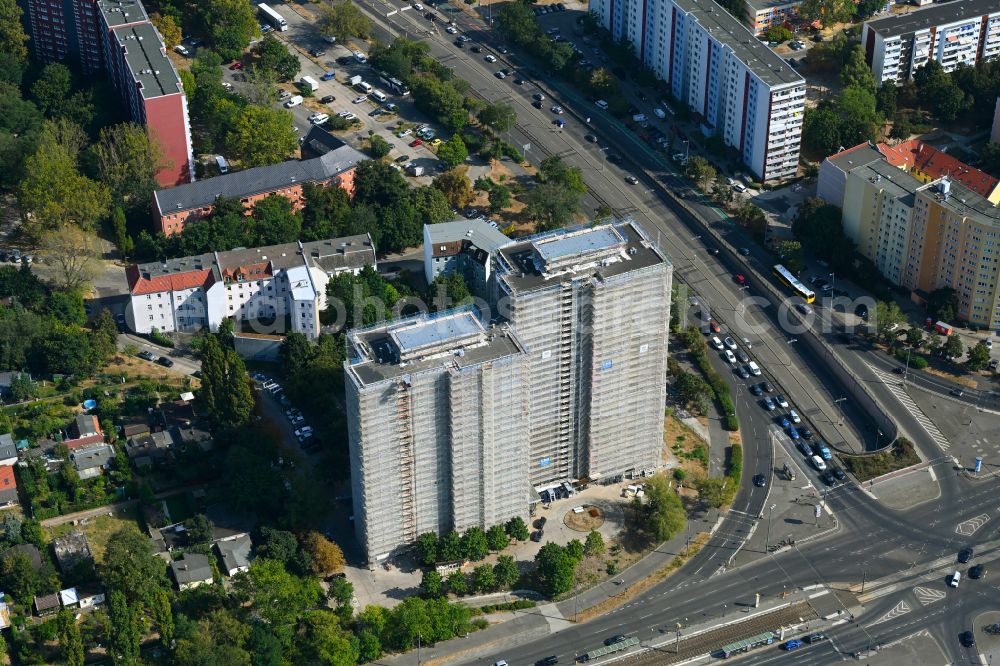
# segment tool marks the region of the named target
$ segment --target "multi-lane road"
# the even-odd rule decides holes
[[[950,663],[967,663],[975,655],[958,645],[957,632],[971,628],[974,616],[995,606],[997,587],[986,581],[964,580],[958,589],[947,588],[944,579],[955,567],[956,552],[967,545],[979,545],[978,563],[998,560],[996,546],[999,505],[992,483],[959,478],[949,462],[939,460],[931,466],[941,487],[940,498],[904,513],[888,510],[855,485],[841,485],[827,494],[827,506],[837,515],[841,528],[834,534],[730,570],[723,568],[749,527],[763,509],[767,492],[745,482],[729,516],[706,547],[676,576],[650,590],[614,613],[551,634],[547,618],[525,615],[515,625],[487,630],[503,637],[503,653],[454,658],[451,663],[489,663],[500,656],[512,664],[527,664],[556,653],[565,664],[611,635],[621,633],[652,637],[677,625],[704,619],[758,592],[767,597],[814,584],[859,592],[863,580],[866,585],[858,617],[829,631],[832,641],[786,656],[771,651],[750,657],[763,663],[780,658],[809,663],[831,663],[875,644],[885,644],[925,628],[931,631]],[[506,62],[493,35],[478,20],[456,12],[456,25],[485,50],[482,55],[454,47],[451,36],[441,33],[418,14],[378,0],[364,0],[359,4],[374,17],[383,37],[404,34],[430,43],[432,56],[449,66],[487,101],[513,104],[520,120],[508,139],[527,148],[527,158],[535,162],[555,154],[582,170],[590,190],[589,206],[607,205],[620,214],[629,214],[653,232],[672,258],[677,275],[711,308],[713,316],[753,343],[752,354],[816,429],[847,440],[871,438],[865,419],[849,405],[836,406],[843,390],[824,371],[822,364],[777,327],[777,314],[751,301],[731,278],[745,260],[725,251],[718,258],[707,252],[698,229],[677,217],[676,208],[659,188],[662,182],[675,189],[721,233],[742,245],[740,233],[690,194],[690,190],[619,125],[557,89],[527,80],[522,86],[493,75]],[[769,417],[747,394],[745,383],[730,375],[737,396],[746,453],[745,478],[770,466]],[[904,412],[882,383],[872,387],[926,454],[940,451],[922,424]],[[557,130],[547,110],[532,107],[532,95],[540,91],[569,111],[566,129]],[[640,184],[630,186],[623,171],[606,159],[610,151],[629,156]],[[482,60],[490,52],[502,61],[494,65]],[[572,602],[563,602],[563,615],[571,615]],[[584,140],[586,134],[597,134],[597,144]],[[763,254],[748,261],[767,261]]]

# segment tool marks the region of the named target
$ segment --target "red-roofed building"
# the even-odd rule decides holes
[[[890,164],[906,171],[922,182],[927,183],[947,176],[994,203],[998,202],[1000,195],[997,191],[1000,180],[980,170],[965,164],[953,156],[917,139],[913,139],[893,146],[879,143],[878,147]]]
[[[63,442],[70,450],[73,450],[96,444],[103,443],[104,439],[104,435],[96,416],[89,414],[81,414],[76,417],[73,427],[75,438],[68,439]]]
[[[17,491],[17,486],[15,474],[13,466],[0,466],[0,508],[8,508],[17,505],[19,502]]]

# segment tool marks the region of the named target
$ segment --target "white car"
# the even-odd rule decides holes
[[[763,400],[764,407],[768,411],[772,411],[776,408],[774,402],[771,397],[765,396]]]
[[[179,45],[175,46],[174,50],[181,55],[186,56],[190,56],[190,52],[185,46],[179,44]]]
[[[723,341],[725,346],[730,350],[735,351],[737,350],[737,346],[735,342],[732,338],[727,336]]]
[[[826,464],[821,457],[817,455],[810,456],[810,462],[816,470],[822,472],[826,470],[827,468]]]
[[[308,121],[313,122],[316,118],[320,116],[327,115],[327,114],[320,112],[314,112],[308,116]]]
[[[366,55],[359,51],[354,51],[353,56],[356,61],[361,64],[365,64],[368,60]]]
[[[736,179],[730,178],[727,179],[730,186],[736,191],[741,193],[746,191],[748,189],[745,184]]]
[[[406,129],[397,133],[396,136],[399,138],[404,138],[408,136],[412,133],[412,129]]]
[[[724,349],[722,341],[716,336],[712,336],[711,340],[710,340],[713,347],[720,351]]]
[[[776,396],[776,400],[779,406],[783,408],[788,408],[789,404],[783,394],[779,394]]]
[[[361,95],[357,97],[353,100],[353,104],[358,104],[367,101],[368,97],[365,95]]]
[[[798,424],[802,421],[800,417],[794,409],[789,411],[789,417],[793,424]]]
[[[503,71],[499,71],[495,73],[496,78],[501,79],[506,79],[506,75]]]
[[[357,116],[353,113],[347,113],[343,118],[348,121],[352,122],[357,119]]]
[[[457,34],[458,30],[453,26],[449,25],[446,29],[446,32],[450,34]]]
[[[287,90],[281,89],[278,94],[278,96],[279,100],[283,101],[291,97],[293,95]]]
[[[660,119],[664,119],[666,116],[666,114],[664,110],[658,107],[657,107],[653,109],[653,112],[656,117]]]
[[[329,115],[324,113],[320,113],[318,114],[314,114],[311,118],[310,116],[310,121],[314,124],[318,125],[324,123],[329,119]]]
[[[424,6],[420,3],[413,3],[412,7],[417,11],[422,11],[424,10]]]
[[[496,57],[491,54],[484,56],[484,59],[486,62],[493,63],[497,61]]]
[[[743,336],[742,341],[744,345],[747,349],[752,349],[752,345],[751,342],[748,337],[744,337]]]
[[[732,351],[728,350],[728,349],[724,351],[725,357],[728,363],[732,365],[736,365],[737,361],[735,356]]]
[[[564,110],[561,106],[557,105],[553,105],[555,106],[550,107],[550,111],[555,114],[559,115],[564,113]]]
[[[762,373],[760,368],[753,360],[746,366],[749,368],[750,372],[753,376],[760,376]]]

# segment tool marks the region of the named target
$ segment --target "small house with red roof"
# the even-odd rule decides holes
[[[10,508],[19,504],[16,478],[13,466],[4,465],[0,467],[0,509]]]
[[[81,414],[76,417],[72,426],[73,438],[68,439],[63,442],[70,450],[78,449],[103,443],[104,439],[104,434],[98,421],[97,417],[91,414]]]

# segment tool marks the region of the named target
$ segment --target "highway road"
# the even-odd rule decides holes
[[[842,528],[834,534],[733,569],[722,569],[765,504],[766,492],[745,482],[731,513],[710,542],[681,572],[613,613],[549,634],[549,621],[536,615],[522,616],[516,622],[489,629],[505,644],[501,654],[454,658],[450,663],[489,663],[500,657],[512,664],[528,664],[554,653],[565,664],[617,632],[653,638],[675,627],[721,615],[734,604],[748,601],[756,591],[767,597],[815,584],[859,590],[863,579],[877,592],[883,584],[902,586],[867,603],[858,618],[831,631],[832,642],[782,658],[811,663],[832,663],[874,644],[891,642],[923,628],[932,631],[952,663],[964,663],[971,655],[957,645],[957,631],[967,629],[973,615],[997,605],[990,586],[966,580],[958,590],[947,589],[943,580],[952,569],[959,548],[996,541],[1000,508],[993,482],[978,482],[958,477],[949,461],[936,459],[932,466],[941,487],[941,497],[904,513],[888,510],[856,486],[843,485],[827,493],[827,505],[837,516]],[[596,126],[581,125],[571,102],[555,97],[570,113],[568,128],[559,132],[551,122],[551,113],[531,107],[531,97],[540,87],[527,81],[522,87],[493,77],[493,67],[465,50],[459,50],[414,12],[397,13],[386,20],[384,14],[400,7],[364,0],[360,5],[378,19],[383,33],[404,34],[429,42],[434,56],[455,69],[485,99],[513,104],[521,120],[509,138],[516,145],[531,144],[526,155],[535,163],[547,155],[559,155],[582,170],[592,193],[588,206],[608,205],[618,213],[631,215],[654,233],[673,259],[676,274],[695,290],[701,303],[710,302],[713,315],[753,343],[752,352],[774,381],[822,431],[868,440],[875,435],[849,404],[842,415],[833,403],[842,390],[824,374],[822,365],[774,325],[777,315],[748,300],[731,279],[739,260],[723,252],[720,260],[707,252],[699,234],[678,219],[671,206],[637,168],[641,185],[628,185],[624,172],[605,158],[612,149],[644,162],[639,166],[660,170],[662,166],[640,150],[628,150],[635,140],[610,121],[591,113]],[[766,431],[771,419],[746,397],[745,386],[731,374],[744,431],[748,475],[769,456]],[[921,425],[901,410],[894,412],[925,453],[936,451],[934,440]],[[479,22],[459,13],[455,21],[474,41],[488,46],[497,44]],[[740,231],[721,221],[713,225],[739,244]],[[666,172],[662,178],[695,203],[685,185]],[[917,599],[904,600],[918,588],[932,590],[922,598],[941,598],[925,605]],[[906,578],[906,572],[929,566],[929,581]],[[564,616],[572,616],[572,601],[559,604]],[[593,132],[602,139],[593,145],[582,137]],[[902,601],[910,611],[891,613]],[[775,659],[773,651],[750,659]],[[702,207],[708,219],[718,218],[708,207]],[[978,523],[971,535],[961,526]],[[891,401],[891,394],[883,390],[879,397]]]

